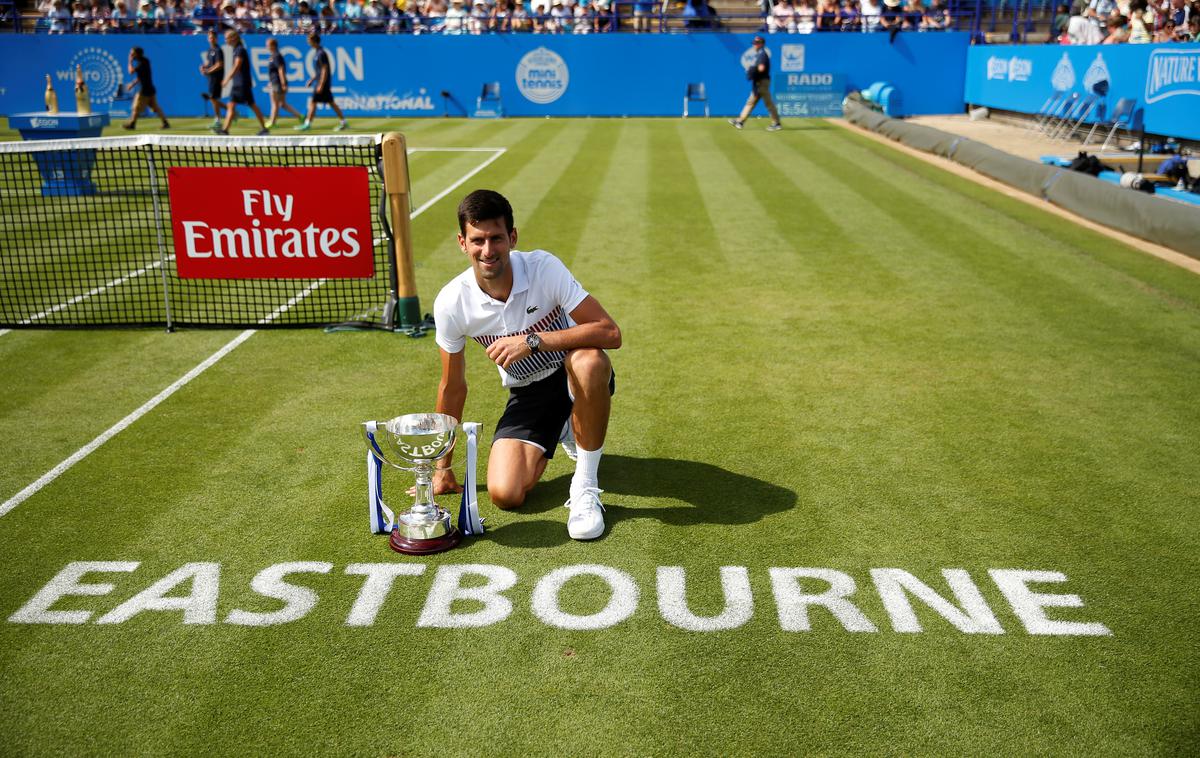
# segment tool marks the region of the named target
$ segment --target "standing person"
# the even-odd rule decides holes
[[[270,56],[268,64],[268,71],[269,83],[268,88],[271,100],[271,112],[267,127],[274,128],[280,109],[285,110],[297,118],[303,120],[301,114],[287,102],[287,83],[286,64],[278,49],[277,39],[271,38],[267,40],[267,45]]]
[[[156,99],[156,89],[153,82],[150,61],[145,56],[142,47],[132,47],[129,54],[128,72],[136,77],[136,83],[139,88],[132,105],[130,120],[122,124],[123,128],[129,130],[136,128],[137,121],[144,109],[149,108],[160,118],[162,129],[169,129],[170,125]]]
[[[730,124],[740,130],[761,98],[773,121],[766,129],[770,132],[782,130],[779,115],[770,93],[770,57],[765,48],[765,42],[762,36],[756,36],[752,39],[755,53],[753,62],[746,70],[746,76],[751,82],[751,92],[741,113],[738,118],[729,120]]]
[[[311,32],[307,38],[310,46],[316,51],[314,58],[315,74],[306,84],[313,87],[313,92],[308,105],[307,115],[304,121],[294,129],[303,131],[311,128],[311,124],[318,104],[327,104],[332,108],[339,118],[339,124],[335,127],[335,131],[341,131],[347,128],[347,124],[344,114],[333,98],[331,75],[331,66],[328,54],[321,45],[319,33]]]
[[[479,189],[466,196],[458,206],[459,244],[472,265],[443,288],[435,300],[436,340],[440,350],[442,370],[435,410],[461,420],[467,395],[464,349],[467,337],[479,343],[497,367],[509,397],[493,439],[487,470],[487,490],[494,505],[505,510],[519,507],[540,478],[560,441],[577,466],[570,485],[568,535],[577,540],[595,539],[604,533],[604,521],[597,476],[607,430],[615,379],[606,350],[621,347],[621,330],[597,300],[581,287],[561,261],[546,251],[516,251],[517,236],[511,205],[500,193]],[[447,457],[434,474],[434,494],[460,491]]]
[[[214,119],[209,128],[219,129],[224,115],[223,111],[226,107],[222,97],[224,74],[224,53],[220,46],[218,31],[214,28],[209,28],[207,35],[210,46],[204,56],[204,61],[200,67],[200,72],[207,77],[208,87],[203,96],[213,107]]]
[[[248,53],[237,31],[231,29],[225,33],[226,42],[234,50],[230,69],[222,83],[222,87],[232,82],[229,102],[223,126],[216,131],[221,134],[227,134],[235,115],[237,105],[244,105],[250,108],[255,115],[260,125],[259,137],[269,134],[263,114],[254,101],[253,90],[253,81]]]

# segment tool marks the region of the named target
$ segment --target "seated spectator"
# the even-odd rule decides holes
[[[1064,36],[1067,32],[1067,28],[1071,16],[1069,6],[1065,4],[1059,4],[1056,10],[1056,14],[1052,22],[1051,31],[1054,39],[1061,42]]]
[[[71,31],[77,33],[81,33],[86,31],[91,22],[91,14],[89,9],[84,3],[79,0],[75,0],[72,6],[72,10],[71,14],[72,20]]]
[[[317,27],[321,35],[331,34],[340,31],[340,26],[332,4],[324,4],[320,9],[317,22]]]
[[[576,34],[584,34],[592,32],[593,14],[592,4],[589,0],[580,0],[572,6],[568,4],[567,8],[572,14],[572,22],[571,31]]]
[[[1101,44],[1119,44],[1127,42],[1130,34],[1127,24],[1127,20],[1124,16],[1118,15],[1108,19],[1106,23],[1107,34]]]
[[[362,0],[346,0],[343,10],[343,16],[342,23],[345,30],[349,32],[357,32],[362,30],[362,25],[364,9]]]
[[[893,40],[895,36],[901,29],[904,22],[904,13],[902,5],[902,0],[884,0],[884,5],[879,17],[879,30],[888,32]]]
[[[1189,20],[1188,29],[1188,36],[1190,38],[1184,41],[1196,42],[1200,42],[1200,12],[1194,12]]]
[[[857,0],[842,0],[839,10],[838,19],[840,31],[851,32],[861,31],[862,21],[861,11]]]
[[[510,19],[509,28],[514,32],[527,32],[532,31],[532,21],[529,14],[521,0],[517,0],[513,5],[510,12]]]
[[[924,30],[943,30],[951,28],[954,25],[948,8],[945,4],[944,0],[933,0],[929,6],[925,9],[921,25]]]
[[[1084,45],[1101,44],[1103,37],[1098,27],[1087,17],[1080,15],[1075,15],[1068,21],[1067,44],[1076,45]]]
[[[192,13],[192,18],[193,24],[200,32],[205,32],[210,28],[217,26],[218,18],[218,12],[212,0],[199,0],[194,7]]]
[[[90,21],[85,31],[89,33],[105,33],[109,31],[111,27],[111,22],[112,12],[105,0],[91,0],[91,6],[89,10],[89,15]]]
[[[1167,43],[1175,41],[1175,25],[1168,17],[1162,24],[1158,30],[1154,35],[1153,42],[1158,43]]]
[[[816,28],[816,9],[814,0],[800,0],[795,12],[796,24],[796,33],[809,34],[814,32]]]
[[[906,30],[917,31],[924,29],[923,22],[925,15],[925,9],[922,0],[908,0],[903,9],[903,21],[902,28]]]
[[[594,0],[592,4],[592,17],[593,31],[598,32],[607,32],[613,30],[613,16],[611,8],[611,0]]]
[[[511,31],[512,16],[510,0],[497,0],[490,12],[489,17],[488,28],[490,31],[503,33]]]
[[[820,0],[817,7],[816,14],[816,27],[818,31],[835,31],[839,28],[838,19],[838,8],[836,0]]]
[[[136,12],[128,7],[126,0],[117,0],[115,4],[115,9],[113,14],[110,28],[120,33],[128,33],[136,30],[137,19]]]
[[[46,15],[49,25],[48,34],[66,34],[72,30],[73,21],[70,9],[68,9],[64,0],[55,0],[52,8]]]
[[[295,15],[294,21],[297,32],[307,35],[317,30],[317,26],[319,19],[316,12],[311,6],[307,0],[300,0]]]
[[[790,0],[776,0],[768,18],[768,31],[772,33],[783,32],[794,33],[796,28],[795,8]]]
[[[480,35],[489,30],[489,23],[490,17],[485,0],[474,0],[474,4],[469,12],[467,27],[469,32],[474,35]]]
[[[363,24],[364,31],[368,33],[383,33],[387,31],[388,24],[390,20],[389,15],[383,5],[381,0],[371,0],[362,12]]]
[[[572,27],[573,19],[573,13],[566,6],[563,0],[552,0],[550,12],[550,19],[547,31],[558,33],[570,32]]]
[[[864,32],[871,33],[879,31],[880,25],[880,7],[876,0],[860,0],[859,9],[861,17],[861,27]]]
[[[445,11],[444,22],[442,26],[442,32],[445,34],[462,34],[466,29],[466,23],[468,14],[464,8],[464,0],[451,0],[449,8]]]

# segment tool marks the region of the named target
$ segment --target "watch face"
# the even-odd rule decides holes
[[[536,352],[540,349],[541,341],[540,337],[536,333],[528,334],[525,341],[530,348],[532,352]]]

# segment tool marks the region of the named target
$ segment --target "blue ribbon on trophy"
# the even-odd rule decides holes
[[[467,445],[464,478],[462,483],[463,491],[458,518],[458,528],[464,535],[477,536],[484,533],[483,520],[480,516],[477,498],[478,435],[481,424],[477,422],[465,422],[460,426],[467,439]],[[369,424],[364,432],[369,445],[367,452],[367,469],[369,528],[373,534],[390,534],[396,526],[396,516],[383,500],[382,491],[382,473],[384,466],[383,453],[375,436],[378,431]]]
[[[468,536],[478,536],[484,533],[483,519],[480,517],[477,499],[477,441],[480,424],[476,422],[466,422],[461,425],[467,439],[467,447],[464,479],[462,483],[463,490],[458,517],[458,529]]]

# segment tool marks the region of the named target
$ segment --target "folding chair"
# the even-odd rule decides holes
[[[1054,111],[1049,119],[1043,124],[1042,131],[1044,135],[1049,136],[1053,135],[1058,130],[1062,123],[1069,115],[1073,111],[1081,96],[1078,93],[1072,92],[1066,94]]]
[[[706,118],[709,117],[709,108],[705,85],[702,81],[698,83],[688,83],[686,89],[685,96],[683,102],[683,118],[689,117],[689,103],[692,101],[703,102],[704,106],[704,114]]]
[[[1099,121],[1092,127],[1083,144],[1087,145],[1097,129],[1102,125],[1109,127],[1109,132],[1102,146],[1100,152],[1106,151],[1118,129],[1124,127],[1127,131],[1132,131],[1135,117],[1136,100],[1129,98],[1120,98],[1114,108],[1111,118],[1104,122]]]
[[[1045,123],[1060,104],[1066,95],[1066,91],[1054,91],[1051,96],[1047,99],[1036,113],[1035,118],[1031,123],[1029,128],[1032,130],[1041,130]]]
[[[501,99],[500,84],[497,80],[496,82],[484,83],[480,95],[477,99],[476,106],[477,111],[482,110],[485,103],[495,103],[495,110],[499,116],[503,117],[503,109]]]
[[[1073,136],[1080,126],[1094,111],[1099,101],[1099,95],[1089,94],[1081,99],[1074,110],[1065,121],[1065,123],[1054,136],[1055,139],[1068,140]]]

